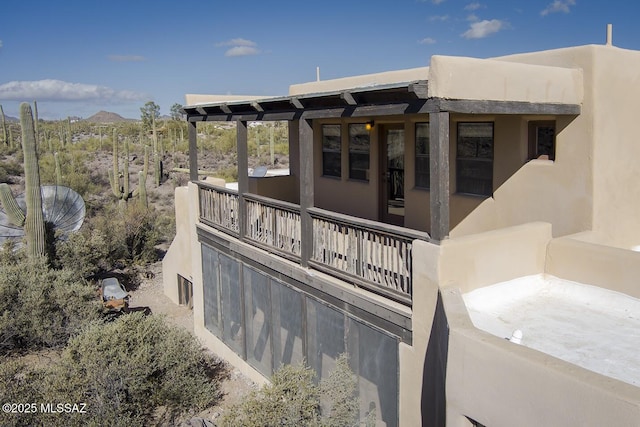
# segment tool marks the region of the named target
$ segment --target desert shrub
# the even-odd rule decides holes
[[[56,256],[55,265],[59,268],[64,268],[73,269],[79,276],[87,279],[91,278],[101,272],[108,271],[116,267],[114,261],[119,259],[124,252],[123,248],[119,248],[115,241],[114,236],[110,234],[106,234],[104,228],[97,228],[89,226],[85,226],[79,232],[71,233],[66,240],[57,242],[56,249]]]
[[[0,352],[5,354],[15,350],[60,347],[88,321],[100,318],[101,309],[94,290],[72,271],[67,269],[57,270],[50,269],[43,260],[20,259],[19,261],[2,265],[0,271],[0,336]]]
[[[326,380],[321,381],[319,386],[314,383],[315,373],[311,368],[302,365],[285,365],[275,372],[270,383],[251,393],[245,400],[234,406],[221,419],[219,426],[236,426],[240,425],[248,427],[274,426],[312,426],[343,427],[357,424],[359,402],[356,393],[357,378],[348,365],[347,355],[341,355],[338,359],[336,367]]]
[[[146,209],[139,206],[135,199],[127,203],[123,208],[114,204],[104,208],[102,213],[87,220],[79,232],[71,234],[67,240],[58,242],[56,246],[56,264],[59,268],[64,267],[74,269],[83,277],[88,278],[102,272],[134,265],[144,265],[154,262],[158,259],[156,245],[166,238],[170,238],[175,227],[170,218],[159,214],[152,208]]]
[[[202,409],[218,398],[217,384],[209,378],[208,374],[214,367],[214,361],[204,353],[196,340],[186,331],[168,324],[160,317],[154,315],[144,316],[141,312],[122,316],[110,323],[92,325],[70,341],[62,354],[60,362],[50,369],[45,381],[44,389],[48,400],[68,402],[86,402],[90,413],[78,415],[77,420],[85,424],[120,426],[137,426],[148,425],[157,416],[165,422],[172,422],[184,411]]]
[[[318,386],[313,381],[315,375],[314,371],[303,365],[285,365],[275,372],[270,383],[253,392],[240,403],[232,407],[219,424],[223,427],[240,426],[251,427],[292,426],[290,427],[319,425],[319,403],[320,395]]]
[[[19,176],[23,175],[23,168],[21,164],[14,160],[10,160],[4,159],[0,164],[0,182],[12,182],[12,177]]]
[[[348,358],[346,354],[342,354],[337,360],[335,369],[331,372],[327,378],[320,382],[320,386],[322,415],[322,425],[328,427],[338,427],[355,425],[359,414],[359,399],[355,397],[357,390],[357,377],[348,364]]]
[[[40,406],[40,402],[45,402],[42,387],[46,373],[43,369],[35,369],[20,361],[6,358],[0,362],[0,401],[4,403],[10,402],[15,403],[36,403],[38,411],[25,413],[24,411],[14,413],[5,411],[0,412],[0,425],[5,426],[30,426],[43,425],[38,421]]]

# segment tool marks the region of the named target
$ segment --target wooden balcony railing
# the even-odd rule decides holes
[[[200,221],[228,234],[239,237],[239,199],[237,191],[232,190],[202,182],[198,182],[199,192],[199,199]]]
[[[413,230],[341,214],[317,208],[309,208],[308,212],[312,221],[312,249],[309,266],[407,305],[412,303],[413,240],[429,240],[429,234]],[[239,198],[237,192],[198,181],[200,200],[200,221],[217,229],[268,251],[295,261],[301,261],[303,241],[300,206],[252,194],[243,194],[245,213],[239,217]],[[240,236],[240,221],[244,221],[245,236]]]
[[[244,194],[246,214],[246,238],[256,244],[261,246],[270,251],[275,251],[286,257],[299,260],[301,252],[301,230],[300,207],[297,205],[251,194]]]
[[[316,268],[344,278],[358,285],[382,294],[406,304],[412,304],[412,246],[415,239],[429,240],[428,234],[412,230],[311,207],[309,211],[313,220],[313,253],[310,264]]]

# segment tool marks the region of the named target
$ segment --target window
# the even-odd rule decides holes
[[[457,192],[476,195],[491,196],[493,191],[493,138],[494,124],[490,122],[467,123],[458,123],[457,140],[456,177]]]
[[[352,179],[367,181],[369,180],[370,150],[370,135],[365,124],[349,124],[349,178]]]
[[[177,275],[178,283],[179,304],[188,306],[191,310],[193,307],[193,287],[192,282],[187,279],[179,274]]]
[[[430,187],[430,174],[429,151],[429,144],[430,136],[429,123],[416,123],[415,136],[415,153],[416,157],[415,164],[415,186],[420,188],[429,189]]]
[[[322,148],[323,170],[323,175],[326,176],[341,177],[341,127],[338,123],[337,125],[322,125]]]
[[[550,160],[555,160],[555,121],[533,121],[529,123],[529,158],[531,159],[546,158]]]

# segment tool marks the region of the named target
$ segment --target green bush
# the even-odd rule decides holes
[[[10,182],[14,181],[10,178],[23,175],[23,169],[22,165],[17,162],[13,160],[9,160],[5,159],[0,164],[0,182]]]
[[[46,373],[45,369],[35,369],[21,361],[9,359],[3,359],[0,363],[0,401],[3,403],[14,403],[30,404],[35,403],[37,411],[33,412],[18,411],[14,412],[1,411],[0,416],[0,425],[5,426],[29,426],[44,425],[39,420],[40,403],[45,402],[45,395],[43,392],[43,386]]]
[[[90,278],[98,273],[135,265],[144,265],[157,261],[158,257],[157,245],[174,230],[173,224],[168,217],[161,215],[151,208],[147,209],[141,207],[133,200],[125,205],[124,210],[114,204],[105,207],[102,214],[86,220],[82,228],[79,232],[71,234],[67,240],[58,242],[56,246],[57,266],[75,269],[81,277]]]
[[[321,381],[319,386],[314,383],[315,372],[302,364],[296,365],[285,365],[275,372],[270,383],[253,392],[242,402],[234,406],[221,418],[220,427],[243,426],[247,427],[314,426],[339,427],[357,425],[359,399],[355,396],[357,383],[357,378],[348,365],[347,355],[341,355],[337,361],[336,367],[326,380]]]
[[[110,323],[92,325],[81,334],[71,340],[63,352],[61,360],[47,374],[44,388],[48,398],[66,402],[87,402],[90,413],[77,418],[85,424],[124,426],[148,425],[155,417],[157,421],[172,422],[184,411],[202,409],[216,400],[219,396],[216,383],[209,378],[208,374],[214,367],[214,361],[204,353],[198,343],[187,331],[168,325],[163,318],[154,315],[144,316],[141,312],[122,316]]]
[[[5,354],[18,350],[60,347],[88,321],[100,318],[101,308],[93,288],[71,270],[50,270],[43,260],[20,259],[16,262],[2,265],[0,271],[0,334],[0,353]]]

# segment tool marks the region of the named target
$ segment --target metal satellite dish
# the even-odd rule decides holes
[[[82,226],[85,216],[86,210],[84,201],[78,193],[68,187],[52,185],[41,186],[43,216],[46,223],[52,224],[53,230],[61,233],[61,238],[66,238],[69,233],[76,231]],[[9,239],[20,240],[25,235],[23,227],[17,227],[11,223],[5,211],[0,207],[0,245]],[[23,211],[26,212],[26,204],[24,193],[16,197],[15,200]]]

